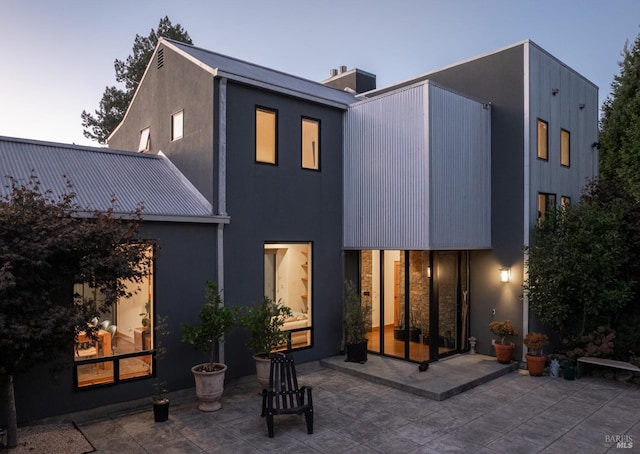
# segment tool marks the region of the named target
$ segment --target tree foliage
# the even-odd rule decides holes
[[[602,112],[600,138],[600,174],[603,179],[616,178],[625,182],[634,196],[640,200],[640,34],[630,48],[626,42],[622,55],[624,59],[619,63],[620,73],[614,77],[611,96],[607,98],[602,107]]]
[[[173,25],[167,15],[159,21],[157,31],[152,28],[148,36],[136,35],[131,54],[124,61],[116,59],[114,63],[116,81],[124,86],[124,90],[115,86],[106,87],[99,104],[99,108],[92,114],[84,110],[81,115],[84,136],[104,144],[109,136],[121,121],[144,73],[155,48],[160,37],[164,37],[185,43],[192,44],[192,40],[180,24]]]
[[[527,264],[529,274],[523,288],[528,292],[529,306],[539,317],[540,321],[566,338],[578,338],[602,325],[615,326],[620,318],[620,314],[634,305],[637,292],[638,256],[640,249],[640,208],[634,197],[629,194],[622,183],[609,180],[589,183],[578,205],[551,211],[535,232],[535,244],[527,248],[528,259]]]
[[[88,213],[77,206],[71,185],[67,180],[67,190],[57,198],[51,191],[43,189],[35,174],[24,185],[11,178],[11,193],[0,200],[0,350],[0,381],[8,385],[7,395],[13,396],[13,379],[18,372],[26,370],[39,363],[49,363],[71,359],[75,337],[79,331],[87,329],[87,321],[105,311],[120,298],[131,295],[124,280],[140,283],[147,273],[147,268],[139,266],[145,258],[147,247],[138,237],[139,213],[134,213],[134,219],[125,223],[115,217],[112,211]],[[86,283],[96,288],[103,298],[101,302],[84,300],[73,293],[73,283]],[[10,401],[8,420],[15,424],[15,405]],[[15,443],[15,427],[9,428],[9,441]]]

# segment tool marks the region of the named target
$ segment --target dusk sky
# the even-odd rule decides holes
[[[378,87],[401,81],[529,39],[600,87],[600,104],[608,96],[625,41],[632,43],[640,32],[640,0],[340,0],[309,1],[305,0],[218,1],[74,0],[0,0],[0,135],[87,145],[98,144],[83,137],[80,115],[83,109],[94,111],[106,86],[116,84],[113,63],[116,58],[124,60],[130,54],[135,34],[147,36],[164,15],[186,28],[196,46],[316,81],[328,78],[330,69],[343,65],[376,74]]]

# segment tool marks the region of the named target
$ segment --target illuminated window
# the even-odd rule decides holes
[[[150,147],[150,128],[146,127],[148,128],[143,129],[140,134],[140,138],[138,150],[140,152],[149,151]]]
[[[554,208],[556,203],[556,195],[547,193],[538,193],[538,223],[542,224],[546,218],[547,212]]]
[[[319,121],[310,119],[302,118],[302,167],[308,169],[319,170],[319,155],[320,151],[319,138],[319,131],[320,125]]]
[[[172,115],[171,128],[171,140],[174,141],[183,138],[183,110]]]
[[[569,167],[570,165],[570,135],[569,131],[562,129],[561,132],[561,165]]]
[[[561,207],[563,207],[570,206],[571,202],[571,198],[567,196],[561,196]]]
[[[537,158],[544,160],[548,160],[548,123],[542,120],[538,119],[537,124]]]
[[[280,302],[291,310],[291,315],[286,321],[282,330],[291,332],[290,337],[291,348],[311,347],[312,305],[312,243],[264,243],[264,294],[273,301]]]
[[[260,108],[256,108],[256,161],[265,163],[276,164],[277,130],[277,112]]]
[[[112,384],[131,379],[151,376],[153,372],[152,350],[154,345],[153,330],[154,317],[153,266],[152,260],[153,248],[149,246],[143,266],[147,268],[147,274],[141,282],[125,282],[132,295],[128,298],[122,298],[98,318],[87,322],[96,328],[94,337],[90,336],[89,331],[79,330],[73,350],[74,360],[74,386],[78,388],[107,384]],[[104,300],[102,291],[85,283],[75,283],[74,288],[74,300],[81,300],[85,304],[94,304],[97,309]]]

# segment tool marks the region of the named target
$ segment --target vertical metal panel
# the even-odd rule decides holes
[[[346,248],[414,249],[469,249],[490,247],[490,111],[481,104],[438,87],[427,81],[352,105],[345,117],[344,202],[344,244]]]
[[[431,233],[430,246],[434,249],[468,249],[487,248],[491,246],[491,172],[490,149],[490,107],[456,94],[432,84],[429,88],[430,110],[429,122],[431,171],[430,176],[432,194],[430,215]]]
[[[537,46],[533,45],[530,48],[530,134],[529,138],[532,151],[530,159],[530,182],[529,203],[530,227],[534,225],[537,219],[537,194],[541,192],[556,194],[557,204],[562,196],[568,196],[576,204],[587,180],[598,175],[597,150],[591,145],[598,140],[598,89],[593,84]],[[539,117],[549,123],[549,161],[538,160],[535,151],[537,144],[536,122]],[[570,167],[560,165],[560,140],[561,128],[570,132]]]

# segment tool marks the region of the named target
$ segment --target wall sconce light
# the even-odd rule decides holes
[[[427,277],[430,278],[432,277],[431,266],[428,266],[427,269]]]
[[[500,280],[502,283],[506,283],[510,281],[510,268],[506,267],[502,267],[504,268],[500,268]]]
[[[552,91],[552,95],[555,96],[559,91],[559,89],[557,88],[553,88]]]

